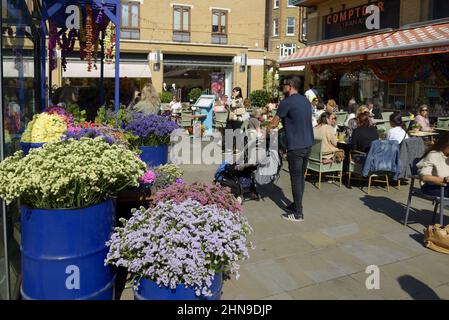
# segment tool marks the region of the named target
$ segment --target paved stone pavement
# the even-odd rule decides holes
[[[432,204],[416,198],[412,206],[418,211],[411,214],[411,223],[406,229],[403,225],[408,186],[402,186],[401,191],[394,187],[388,194],[383,187],[374,187],[370,195],[356,187],[339,189],[337,185],[324,182],[320,191],[307,181],[304,201],[305,221],[301,223],[289,222],[281,219],[282,209],[291,197],[291,188],[287,169],[285,165],[280,179],[274,186],[260,190],[263,197],[260,202],[250,201],[244,203],[244,213],[248,218],[254,230],[251,239],[256,247],[249,260],[242,263],[239,280],[233,279],[225,283],[222,299],[433,299],[449,299],[449,256],[431,251],[422,246],[424,226],[431,223]],[[184,167],[186,180],[211,182],[216,166],[192,165]],[[379,266],[380,273],[380,290],[368,290],[365,285],[367,277],[366,268],[371,265]],[[132,299],[132,292],[127,288],[121,299]]]

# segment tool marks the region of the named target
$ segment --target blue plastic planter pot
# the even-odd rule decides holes
[[[43,143],[33,143],[21,142],[21,147],[23,151],[25,156],[28,155],[30,150],[35,148],[39,148],[43,146],[45,144]]]
[[[77,209],[32,209],[22,206],[22,239],[21,243],[22,259],[22,272],[23,276],[21,294],[24,299],[53,300],[69,300],[73,299],[100,300],[111,300],[113,296],[113,286],[115,279],[113,269],[109,266],[103,266],[108,250],[104,242],[110,239],[115,223],[115,204],[111,199],[102,203],[88,207]]]
[[[142,146],[138,148],[142,151],[142,152],[140,156],[142,161],[146,163],[150,166],[157,166],[167,164],[168,160],[168,146],[166,145],[162,145],[158,146]]]
[[[194,287],[187,287],[187,288],[183,285],[177,285],[176,289],[172,289],[168,287],[159,287],[155,282],[142,278],[137,289],[134,293],[135,300],[220,300],[223,284],[223,279],[221,273],[217,273],[215,276],[211,286],[212,296],[196,296]]]

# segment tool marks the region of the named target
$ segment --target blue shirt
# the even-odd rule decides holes
[[[278,116],[282,119],[286,134],[288,150],[292,151],[311,147],[314,141],[312,122],[312,110],[311,103],[303,96],[299,94],[294,94],[281,101],[277,113]]]

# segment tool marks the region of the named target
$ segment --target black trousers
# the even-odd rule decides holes
[[[308,160],[311,150],[311,148],[305,148],[296,150],[288,151],[287,157],[289,168],[292,190],[293,199],[295,206],[297,215],[303,215],[303,207],[302,203],[305,186],[305,173],[307,168]]]

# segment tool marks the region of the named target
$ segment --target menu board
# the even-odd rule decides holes
[[[206,108],[211,108],[215,100],[215,97],[213,96],[201,96],[197,101],[195,105],[195,107]]]

